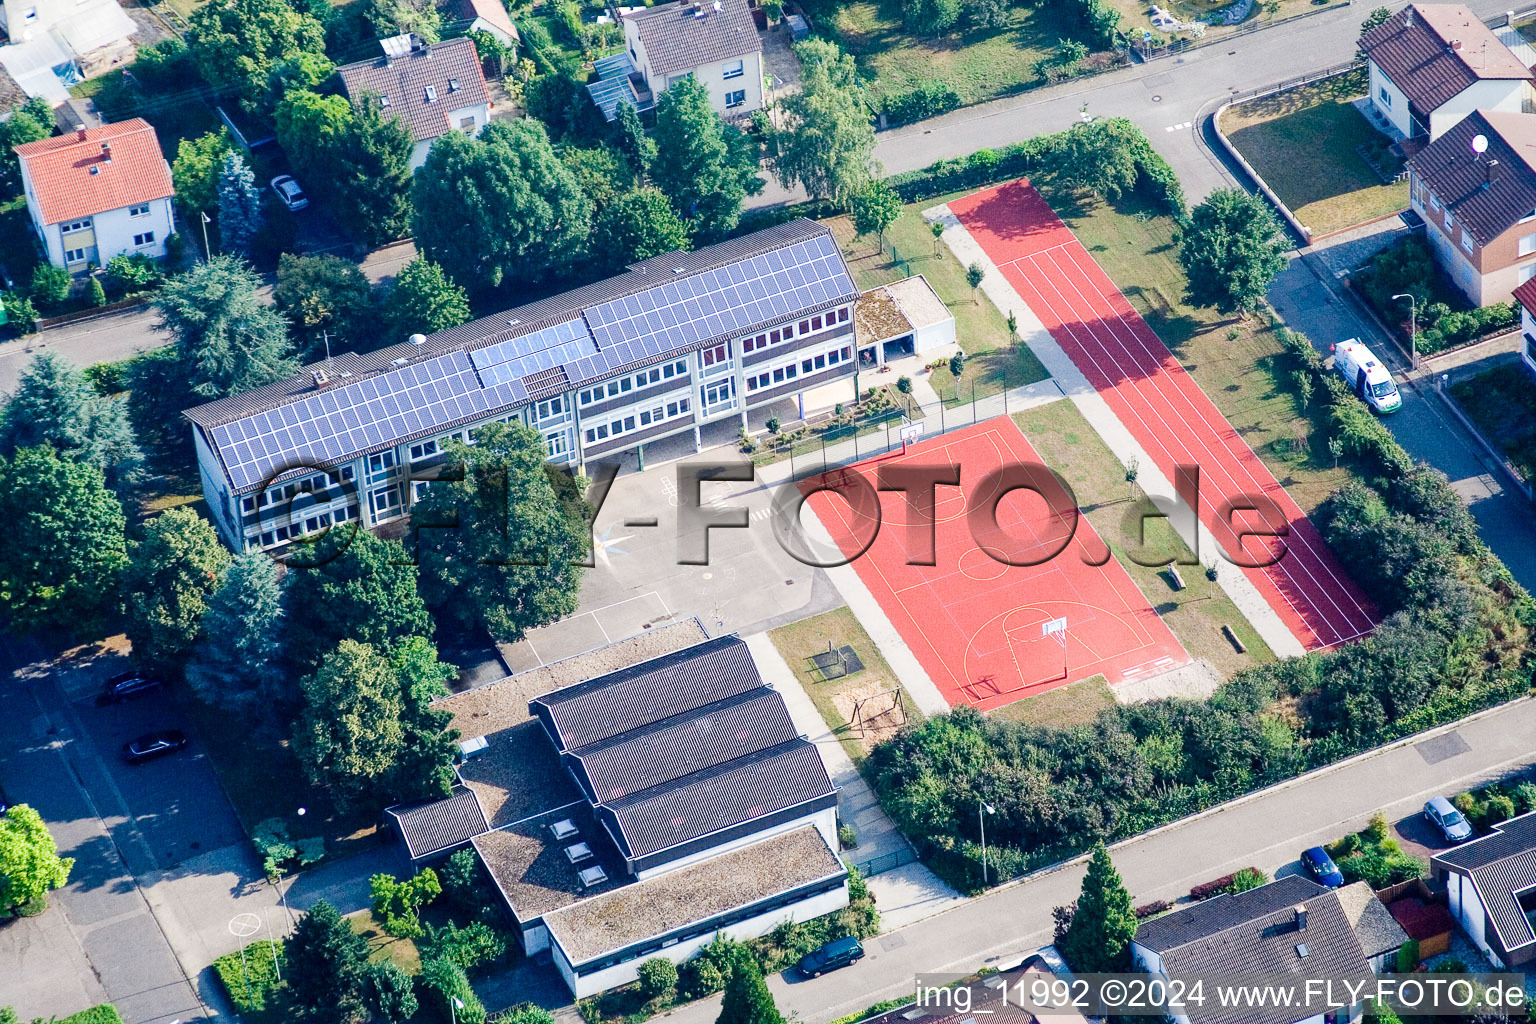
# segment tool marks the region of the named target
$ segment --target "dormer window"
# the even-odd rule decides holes
[[[431,85],[427,85],[424,91],[426,103],[431,103],[435,101],[437,97],[437,92],[435,86]]]
[[[460,81],[456,78],[450,78],[448,84],[450,93],[457,92],[460,88]]]

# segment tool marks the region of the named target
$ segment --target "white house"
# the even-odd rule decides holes
[[[1474,14],[1463,4],[1412,4],[1361,37],[1360,47],[1367,56],[1371,109],[1399,140],[1425,136],[1431,142],[1474,110],[1530,112],[1536,95],[1532,90],[1533,72]]]
[[[1520,351],[1523,361],[1532,373],[1536,373],[1536,317],[1532,311],[1536,306],[1536,278],[1532,278],[1514,289],[1513,298],[1519,303],[1521,314],[1521,324],[1523,340]]]
[[[623,14],[626,51],[635,69],[644,79],[652,96],[658,96],[673,84],[691,75],[705,87],[717,112],[729,117],[743,116],[764,106],[762,46],[746,0],[682,0],[647,8],[638,8]]]
[[[462,37],[427,45],[409,34],[381,40],[382,56],[337,69],[350,98],[356,103],[368,97],[408,127],[415,141],[411,165],[413,170],[423,165],[434,140],[455,130],[475,137],[490,119],[490,96],[473,41]]]
[[[1497,824],[1490,834],[1433,856],[1430,867],[1435,880],[1445,883],[1449,907],[1468,936],[1496,968],[1529,972],[1536,959],[1536,811]],[[1525,324],[1530,324],[1528,313],[1524,315]]]
[[[17,146],[17,152],[29,215],[51,263],[78,272],[123,253],[142,253],[154,257],[164,257],[166,239],[175,231],[172,178],[153,127],[140,118]]]
[[[438,7],[444,19],[444,26],[468,34],[478,31],[486,31],[506,47],[518,43],[519,35],[502,0],[448,0]]]

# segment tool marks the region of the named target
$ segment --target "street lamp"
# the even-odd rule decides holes
[[[994,806],[984,801],[978,800],[978,818],[980,825],[982,855],[983,885],[987,885],[988,875],[988,869],[986,852],[985,829],[985,816],[996,813]]]
[[[1410,334],[1411,368],[1417,370],[1419,362],[1416,345],[1416,297],[1410,293],[1399,293],[1391,296],[1392,300],[1407,299],[1410,304]]]

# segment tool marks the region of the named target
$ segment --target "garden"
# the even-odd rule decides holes
[[[1353,104],[1365,95],[1364,71],[1354,71],[1231,107],[1220,118],[1220,127],[1235,147],[1315,238],[1399,212],[1409,205],[1408,185],[1400,159],[1388,152],[1389,139],[1374,128]]]
[[[1536,377],[1518,361],[1487,370],[1452,384],[1449,391],[1485,437],[1498,447],[1528,481],[1536,480]]]
[[[1443,352],[1510,331],[1519,324],[1518,305],[1511,301],[1473,308],[1437,264],[1426,242],[1418,235],[1409,235],[1372,257],[1347,280],[1407,349],[1410,329],[1417,323],[1416,347],[1421,356]],[[1393,295],[1413,294],[1416,320],[1410,318],[1409,303]]]

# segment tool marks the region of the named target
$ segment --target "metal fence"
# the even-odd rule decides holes
[[[867,878],[896,869],[919,859],[910,845],[904,842],[898,849],[863,862],[855,863],[851,865],[862,877]]]

